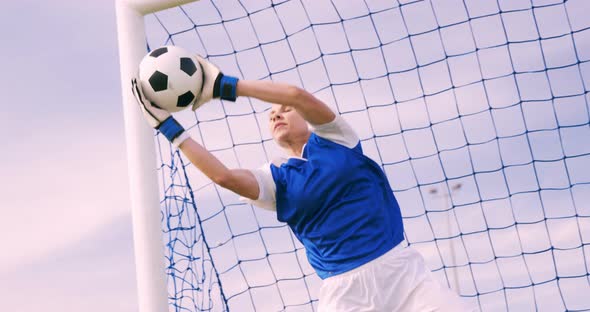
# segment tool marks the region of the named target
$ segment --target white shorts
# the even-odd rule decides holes
[[[427,268],[421,255],[413,249],[400,244],[385,254],[376,259],[353,270],[325,279],[320,291],[318,310],[322,312],[401,311],[451,311],[455,312],[468,311],[479,311],[476,307],[472,307],[462,298],[446,286],[441,285]]]

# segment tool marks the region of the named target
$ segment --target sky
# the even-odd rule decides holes
[[[113,1],[37,1],[25,0],[4,3],[0,15],[0,36],[5,39],[0,64],[3,73],[0,81],[4,94],[0,109],[3,146],[0,156],[1,177],[0,232],[0,311],[132,311],[137,309],[125,145],[122,114],[114,6]]]
[[[0,35],[8,43],[0,59],[2,89],[6,94],[0,108],[4,146],[0,159],[2,173],[0,235],[0,311],[133,311],[137,309],[126,159],[114,7],[113,1],[23,1],[6,4],[0,14]],[[427,191],[418,188],[448,177],[464,183],[461,191],[452,193],[455,205],[507,195],[509,186],[513,192],[525,191],[539,183],[545,188],[562,187],[567,182],[563,168],[539,165],[536,169],[537,182],[531,180],[532,165],[517,165],[534,159],[547,159],[590,152],[582,142],[588,138],[587,128],[574,127],[565,133],[563,147],[556,143],[555,131],[541,131],[531,134],[532,149],[523,149],[522,132],[587,122],[587,107],[581,99],[552,106],[545,102],[522,105],[522,119],[510,108],[494,111],[493,120],[498,121],[497,135],[504,137],[499,145],[477,143],[471,154],[474,168],[465,165],[466,148],[450,151],[468,142],[484,142],[494,136],[491,114],[485,111],[488,103],[502,108],[514,100],[515,91],[509,81],[501,79],[487,86],[495,91],[488,100],[478,87],[457,90],[457,107],[447,91],[429,101],[411,100],[418,95],[445,87],[450,83],[435,63],[423,86],[417,85],[417,76],[398,72],[443,58],[442,49],[426,36],[414,44],[422,45],[414,60],[407,39],[386,46],[384,64],[369,51],[354,54],[363,79],[383,75],[383,67],[395,72],[393,93],[375,92],[368,94],[369,106],[401,101],[394,111],[391,105],[371,108],[366,114],[354,112],[364,101],[356,84],[346,84],[358,77],[347,54],[326,56],[327,73],[316,60],[300,67],[307,89],[315,93],[330,83],[341,83],[334,96],[324,90],[315,95],[341,111],[365,141],[363,148],[373,158],[392,165],[387,167],[396,178],[391,181],[407,217],[408,235],[416,241],[448,236],[449,230],[441,226],[446,219],[445,212],[429,214],[431,225],[423,214],[425,209],[444,210],[442,198],[428,198],[417,205]],[[284,71],[273,78],[299,84],[291,67],[325,53],[348,51],[341,32],[329,25],[318,27],[318,36],[324,36],[321,46],[316,46],[308,30],[291,36],[294,52],[291,56],[283,41],[263,47],[268,67],[260,64],[261,51],[249,48],[256,42],[249,25],[240,19],[228,24],[229,38],[216,26],[201,28],[204,44],[194,40],[189,33],[175,37],[175,43],[204,54],[206,50],[223,70],[252,79],[264,78],[270,72]],[[211,241],[218,245],[213,254],[219,266],[228,269],[238,260],[261,254],[260,241],[271,242],[267,249],[276,252],[297,248],[296,242],[282,243],[290,237],[285,227],[264,230],[255,238],[247,234],[226,245],[227,237],[263,226],[278,226],[270,212],[240,208],[237,196],[216,188],[191,166],[187,169],[200,211]],[[236,105],[222,107],[217,101],[198,110],[196,115],[185,111],[176,117],[185,125],[194,125],[196,116],[202,123],[188,131],[212,150],[226,149],[237,142],[237,154],[221,150],[215,154],[230,166],[254,167],[280,153],[273,144],[243,145],[254,140],[271,139],[264,129],[267,105],[240,99]],[[525,193],[503,200],[459,207],[454,212],[461,217],[449,232],[464,230],[473,231],[490,226],[503,227],[517,221],[535,221],[546,212],[550,217],[572,214],[571,194],[546,192],[543,201],[561,209],[544,210]],[[526,248],[540,249],[550,236],[556,246],[567,247],[577,243],[577,226],[568,218],[551,222],[548,230],[533,224],[516,232],[513,226],[493,232],[492,239],[499,241],[522,241]],[[517,71],[534,71],[545,66],[534,46],[524,44],[514,47],[516,62],[508,61],[502,48],[481,51],[483,75],[495,76],[506,74],[514,63]],[[475,21],[476,41],[458,40],[465,30],[458,27],[444,37],[452,52],[459,54],[479,46],[491,46],[503,41],[491,17],[485,26]],[[267,264],[255,262],[244,265],[245,277],[232,269],[223,277],[228,294],[243,290],[244,280],[255,275],[254,284],[274,277],[257,273],[268,272]],[[481,79],[470,55],[451,61],[453,81],[460,85]],[[272,15],[263,13],[251,16],[261,42],[271,42],[283,36]],[[542,48],[553,67],[572,62],[567,43],[554,41]],[[366,18],[344,24],[354,47],[375,41],[375,34],[365,36]],[[532,74],[520,81],[523,98],[545,97],[543,80]],[[298,274],[291,265],[296,257],[273,256],[269,260],[279,279]],[[565,71],[550,81],[556,92],[579,92],[580,82]],[[496,289],[500,279],[495,269],[481,266],[472,274],[478,275],[481,289]],[[516,31],[507,34],[511,40],[532,38],[527,16],[508,20]],[[432,25],[432,15],[422,16],[419,10],[408,13],[410,31],[419,32]],[[147,18],[150,46],[162,45],[168,37],[154,18]],[[215,22],[216,12],[205,6],[189,6],[186,11],[202,23]],[[178,12],[158,15],[171,32],[193,26],[185,18],[173,22]],[[558,266],[578,275],[580,256],[557,255]],[[497,170],[500,161],[513,166],[505,171],[506,182],[498,172],[480,175],[478,181],[460,176],[471,171]],[[421,250],[432,268],[440,268],[442,264],[433,244],[425,244]],[[570,177],[576,182],[588,182],[588,172],[581,157]],[[543,254],[532,261],[545,269],[530,273],[541,280],[551,276],[547,260]],[[590,40],[582,38],[577,42],[582,60],[590,59]],[[444,174],[430,156],[437,148],[444,149]],[[462,13],[436,6],[445,13],[441,23],[453,23]],[[278,14],[302,15],[300,6],[277,6]],[[227,20],[244,13],[234,5],[221,6]],[[493,244],[498,254],[521,252],[512,244]],[[429,126],[429,121],[438,122],[431,134],[426,131],[405,131],[406,146],[399,131]],[[520,261],[502,261],[498,270],[519,271]],[[363,9],[335,1],[348,18]],[[325,14],[311,15],[315,22],[332,21],[336,16],[323,8]],[[425,157],[413,173],[404,161],[409,157]],[[293,33],[306,24],[287,18],[286,32]],[[382,13],[376,20],[385,28],[397,19]],[[555,22],[545,21],[540,30],[545,35],[565,30],[545,26]],[[384,79],[374,79],[366,88],[383,91]],[[512,275],[505,283],[528,283],[527,276]],[[578,200],[587,198],[590,190],[579,186],[574,194]],[[239,69],[227,48],[230,40],[238,52]],[[405,35],[401,31],[379,33],[390,41]],[[537,289],[538,294],[556,294],[551,284]],[[576,28],[588,27],[580,16],[572,13]],[[529,1],[499,1],[513,9]],[[482,15],[491,9],[482,3],[471,8]],[[476,258],[488,259],[487,250],[474,248]],[[451,119],[459,114],[470,114],[461,125]],[[462,288],[467,293],[475,290],[469,277]],[[288,284],[284,290],[301,292],[300,284]],[[321,1],[303,1],[321,11]],[[588,214],[588,205],[578,205],[578,212]],[[217,121],[224,113],[231,115],[248,114]],[[584,12],[581,1],[568,2],[581,7],[572,12]],[[377,8],[388,1],[366,1]],[[215,216],[222,204],[229,205],[223,214]],[[473,235],[471,244],[478,244],[480,237]],[[530,294],[515,296],[525,302]],[[304,262],[301,270],[312,272]],[[387,135],[375,140],[372,135]],[[510,216],[511,205],[517,214]],[[420,230],[431,226],[432,232]]]

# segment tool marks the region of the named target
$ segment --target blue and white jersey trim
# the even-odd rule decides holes
[[[289,159],[284,157],[275,159],[270,163],[266,163],[259,168],[250,170],[255,177],[258,183],[260,192],[258,200],[252,200],[242,197],[239,199],[266,210],[276,211],[276,186],[271,173],[270,166],[272,164],[278,167]],[[350,125],[340,116],[336,113],[336,118],[332,121],[328,123],[320,125],[309,125],[311,131],[318,136],[349,148],[354,148],[359,142],[359,138]],[[304,147],[302,151],[306,148]]]

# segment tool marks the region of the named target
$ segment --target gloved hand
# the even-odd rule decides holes
[[[200,95],[193,105],[192,108],[193,111],[213,98],[219,98],[234,102],[237,96],[236,93],[238,78],[224,75],[216,66],[203,58],[199,55],[195,55],[201,66],[203,73],[203,86]]]
[[[135,76],[131,81],[132,90],[133,94],[143,113],[145,118],[149,125],[158,130],[177,148],[181,145],[180,144],[190,137],[188,133],[184,129],[171,115],[169,112],[160,108],[155,104],[151,102],[144,97],[141,85]]]

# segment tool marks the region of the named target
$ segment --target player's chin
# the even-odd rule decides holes
[[[280,127],[280,128],[275,129],[272,134],[273,138],[276,142],[280,144],[281,143],[287,141],[289,134],[284,127]]]

